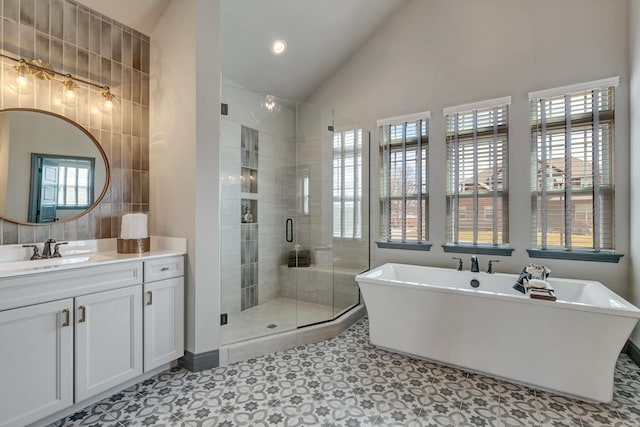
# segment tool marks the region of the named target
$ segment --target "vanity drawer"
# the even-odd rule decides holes
[[[171,278],[182,276],[184,275],[184,256],[176,256],[174,257],[164,258],[146,261],[144,263],[144,279],[145,283]]]
[[[142,284],[143,263],[138,261],[97,266],[90,266],[62,271],[42,273],[22,276],[0,280],[0,310],[8,309],[61,299]]]

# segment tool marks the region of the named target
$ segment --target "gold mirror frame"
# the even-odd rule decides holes
[[[110,166],[109,161],[105,152],[98,141],[85,127],[70,119],[61,115],[49,111],[30,108],[7,108],[5,109],[0,109],[0,113],[12,111],[19,111],[32,112],[49,115],[64,120],[83,132],[96,147],[100,154],[105,165],[105,183],[100,194],[89,207],[77,215],[60,221],[44,223],[34,223],[16,220],[12,218],[8,218],[0,214],[0,219],[9,222],[23,225],[36,226],[49,226],[57,224],[61,224],[77,220],[90,212],[98,206],[105,196],[109,187],[110,179]]]

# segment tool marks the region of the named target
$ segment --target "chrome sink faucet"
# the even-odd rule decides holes
[[[474,254],[471,258],[471,272],[479,272],[479,266],[477,257]]]
[[[33,248],[33,253],[30,260],[36,260],[43,259],[56,258],[63,257],[59,250],[59,246],[62,245],[68,244],[68,242],[58,242],[54,239],[49,239],[44,242],[42,255],[39,254],[39,247],[35,244],[26,244],[21,246],[28,248]],[[53,254],[51,247],[52,243],[54,245]]]
[[[59,246],[69,243],[67,242],[58,242],[54,239],[48,239],[44,244],[42,258],[56,258],[63,257],[59,251]],[[54,245],[53,254],[52,252],[51,245]]]
[[[44,244],[42,254],[42,258],[43,258],[47,259],[52,257],[51,244],[55,244],[57,240],[53,239],[48,239],[48,240],[44,242]]]

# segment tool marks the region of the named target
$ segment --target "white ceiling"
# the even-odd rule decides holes
[[[80,3],[128,26],[146,35],[150,35],[171,0],[113,0],[109,1],[101,0],[76,0]]]
[[[304,101],[348,58],[382,26],[408,0],[221,0],[221,49],[221,70],[225,76],[250,89],[294,100]],[[81,3],[149,36],[171,0],[77,0]],[[274,39],[285,39],[288,45],[287,52],[281,56],[272,55],[270,48]]]
[[[382,26],[398,8],[405,4],[407,0],[221,0],[221,70],[225,76],[250,89],[294,100],[304,101],[348,58]],[[281,56],[274,56],[271,52],[271,42],[276,39],[285,39],[288,45],[287,52]]]

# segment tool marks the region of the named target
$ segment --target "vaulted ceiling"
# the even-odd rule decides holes
[[[222,0],[221,13],[221,68],[224,75],[250,89],[302,102],[387,21],[398,8],[405,4],[407,0]],[[288,48],[284,55],[274,56],[271,52],[271,43],[277,39],[285,39]]]
[[[221,0],[220,44],[221,68],[223,74],[246,88],[290,99],[304,101],[348,58],[380,28],[408,0]],[[179,0],[79,0],[79,2],[145,34],[150,35],[170,2]],[[288,49],[284,55],[274,56],[271,52],[271,43],[276,39],[286,39]]]

